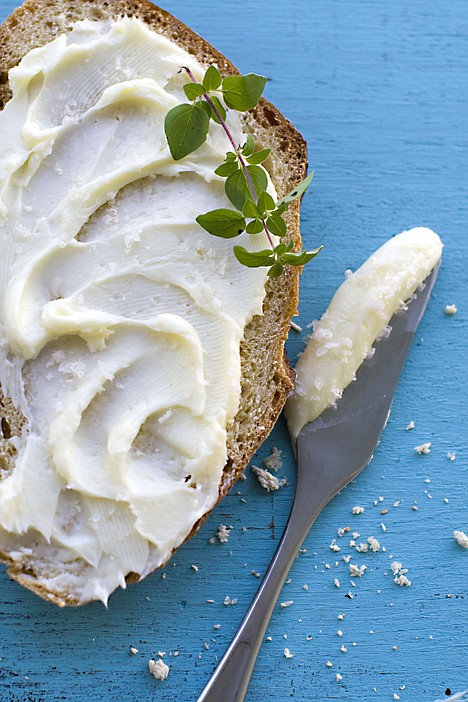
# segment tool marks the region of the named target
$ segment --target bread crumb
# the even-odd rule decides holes
[[[451,305],[446,305],[444,311],[446,316],[452,316],[456,314],[458,310],[455,304],[449,304]]]
[[[272,641],[272,637],[271,636],[267,636],[265,639],[265,640],[270,642]]]
[[[287,608],[291,606],[294,602],[293,600],[288,600],[290,601],[281,602],[281,605],[280,603],[281,608]]]
[[[432,442],[428,442],[421,445],[414,447],[414,451],[420,455],[426,455],[430,453],[431,443]]]
[[[345,646],[343,644],[340,648],[340,651],[344,653],[348,651],[347,650]]]
[[[223,601],[223,604],[226,606],[233,605],[233,606],[237,604],[238,600],[235,598],[232,599],[228,596],[226,596]]]
[[[396,651],[397,650],[397,646],[395,644],[392,648],[392,650]]]
[[[455,531],[454,530],[453,535],[456,541],[461,547],[466,548],[468,549],[468,535],[462,531]]]
[[[394,578],[394,582],[401,587],[402,586],[409,586],[413,583],[408,579],[406,575],[400,575]]]
[[[342,621],[345,617],[345,616],[344,612],[343,614],[339,614],[338,616],[338,620]]]
[[[129,648],[130,654],[134,655],[138,654],[139,650],[134,646],[130,646],[130,650]]]
[[[340,638],[341,637],[343,636],[343,632],[341,630],[337,630],[337,634]]]
[[[413,583],[407,578],[406,574],[408,571],[408,569],[404,568],[400,562],[391,562],[391,569],[394,575],[394,583],[400,586],[400,587],[405,586],[409,586]]]
[[[337,673],[335,677],[336,682],[341,682],[343,678],[341,677],[343,676],[338,673]]]
[[[365,510],[365,508],[361,506],[356,506],[352,508],[352,514],[354,515],[358,515],[362,514]]]
[[[283,463],[281,459],[282,451],[273,446],[270,455],[263,459],[263,464],[268,470],[272,470],[276,472],[283,467]]]
[[[334,552],[338,552],[341,550],[339,546],[336,543],[334,539],[331,544],[329,546],[330,550],[331,550]]]
[[[199,569],[197,568],[199,567],[194,564],[192,564],[191,567],[195,572],[198,572]]]
[[[157,654],[158,657],[163,658],[166,654],[165,650],[164,652],[158,651]]]
[[[150,659],[148,663],[148,667],[150,674],[157,679],[163,681],[168,677],[169,673],[169,668],[160,658],[156,661]]]
[[[293,330],[297,332],[301,332],[303,331],[302,327],[291,320],[290,325]]]
[[[406,431],[408,431],[414,429],[415,425],[414,421],[412,420],[406,427]]]
[[[400,696],[396,693],[393,694],[393,699],[396,700],[400,700]]]
[[[368,536],[368,541],[370,550],[375,553],[376,552],[380,550],[380,542],[372,536],[370,536],[369,538]]]
[[[288,659],[293,658],[293,655],[288,648],[284,648],[283,655],[284,653],[284,657]]]
[[[332,663],[331,661],[327,661],[326,664],[327,667],[330,668],[331,668],[333,664]]]
[[[227,542],[230,534],[231,528],[227,528],[225,525],[221,524],[218,528],[217,534],[217,538],[218,538],[220,542],[225,543]]]
[[[456,459],[456,453],[454,452],[448,452],[447,454],[447,458],[451,461],[455,461]]]
[[[334,586],[338,588],[340,588],[340,583],[338,579],[336,577],[334,580]]]
[[[351,577],[362,577],[362,576],[367,568],[365,565],[359,566],[353,565],[355,564],[350,564],[349,567]]]
[[[221,624],[217,623],[219,624],[215,624],[213,627],[213,629],[218,630],[221,628]]]
[[[260,578],[260,573],[256,572],[258,571],[252,570],[251,573],[254,577],[259,578]]]
[[[309,587],[308,584],[304,584],[302,587],[304,590],[308,591]]]
[[[256,474],[258,481],[262,487],[269,491],[274,491],[280,489],[280,483],[279,479],[267,470],[256,466],[252,466],[252,471]]]

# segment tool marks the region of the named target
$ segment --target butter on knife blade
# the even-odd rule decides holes
[[[286,405],[286,416],[291,436],[296,439],[301,429],[339,399],[345,389],[354,379],[361,364],[372,352],[373,344],[377,339],[390,333],[388,325],[392,317],[416,291],[441,258],[443,245],[438,235],[428,228],[419,227],[401,233],[388,241],[372,255],[355,273],[351,274],[336,292],[326,312],[316,325],[307,347],[297,363],[295,388]]]

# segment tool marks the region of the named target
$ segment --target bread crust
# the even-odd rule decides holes
[[[294,373],[286,357],[284,347],[292,316],[297,312],[299,268],[288,267],[280,278],[268,280],[262,316],[255,316],[246,328],[241,348],[242,389],[238,413],[228,429],[228,457],[219,487],[218,502],[230,490],[258,448],[270,433],[293,386]],[[170,14],[146,0],[28,0],[10,15],[0,27],[0,110],[11,97],[7,73],[31,49],[44,45],[68,30],[74,22],[84,19],[100,20],[115,19],[124,15],[140,17],[151,29],[163,34],[193,55],[204,64],[216,63],[223,75],[238,74],[236,67],[222,54],[201,37]],[[307,170],[307,144],[300,134],[273,104],[262,98],[258,106],[243,116],[244,131],[252,133],[258,146],[272,148],[272,155],[266,164],[277,192],[281,198],[305,177]],[[2,417],[2,434],[0,438],[0,467],[5,475],[14,468],[15,453],[8,441],[9,436],[20,433],[26,421],[0,389],[0,413]],[[10,566],[8,573],[16,581],[42,598],[61,607],[81,604],[65,593],[49,591],[35,576],[33,565],[18,567],[6,553],[0,551],[0,559]],[[300,248],[299,214],[300,202],[296,200],[285,215],[288,227],[288,238],[293,238],[296,250]],[[186,540],[195,534],[210,513],[206,513],[194,526]],[[139,579],[138,574],[129,574],[125,580],[132,582]]]

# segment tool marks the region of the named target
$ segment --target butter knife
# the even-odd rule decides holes
[[[391,332],[387,338],[376,343],[374,355],[362,364],[354,381],[347,387],[338,403],[337,409],[329,408],[313,421],[305,425],[298,436],[296,448],[297,458],[297,477],[294,501],[285,530],[269,567],[247,612],[232,642],[197,702],[243,702],[260,646],[282,587],[302,543],[314,522],[324,507],[341,489],[358,475],[369,462],[388,419],[396,386],[415,332],[426,307],[438,273],[439,263],[408,303],[406,309],[395,314],[390,321]]]

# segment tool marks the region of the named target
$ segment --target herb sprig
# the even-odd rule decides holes
[[[310,251],[293,251],[294,243],[292,239],[275,245],[272,235],[284,239],[287,233],[287,227],[283,215],[293,201],[302,196],[312,182],[313,172],[277,203],[267,191],[268,183],[267,173],[262,166],[272,152],[268,147],[256,151],[253,135],[247,135],[245,144],[237,145],[226,123],[227,108],[242,112],[251,110],[258,104],[266,83],[266,78],[252,73],[244,76],[227,76],[223,78],[216,66],[212,65],[207,70],[201,83],[197,81],[191,70],[186,66],[180,70],[186,72],[191,81],[182,87],[189,102],[178,105],[169,111],[165,118],[164,129],[173,160],[179,160],[195,151],[206,142],[211,119],[221,126],[229,139],[233,150],[227,153],[224,161],[214,172],[225,179],[225,193],[235,209],[221,208],[199,215],[196,219],[199,225],[212,235],[224,238],[234,238],[246,231],[250,234],[258,234],[264,232],[271,247],[260,251],[249,251],[241,246],[234,246],[234,254],[240,263],[248,267],[268,267],[268,276],[279,277],[283,272],[285,265],[303,266],[315,257],[323,247]]]

